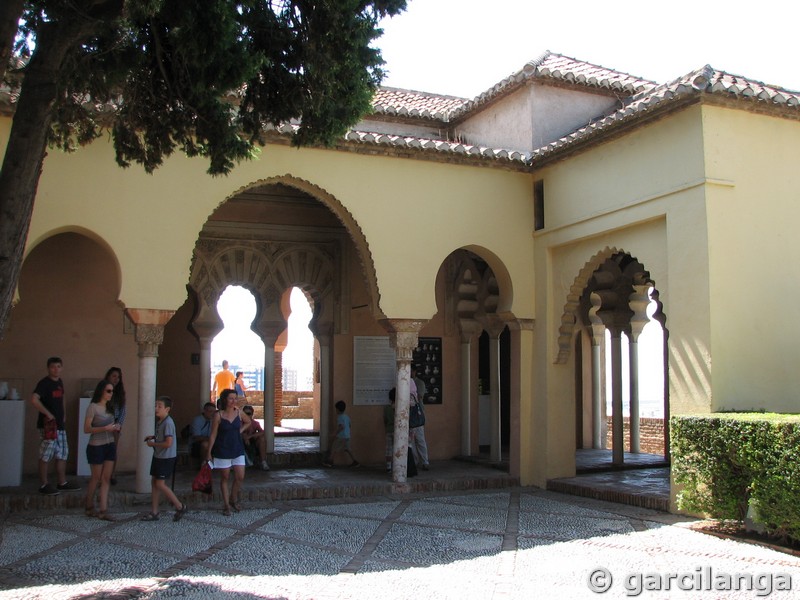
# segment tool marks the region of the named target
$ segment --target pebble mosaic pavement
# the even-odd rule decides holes
[[[171,511],[163,510],[159,522],[141,522],[138,507],[121,507],[113,524],[88,517],[73,509],[54,512],[12,513],[4,517],[0,547],[0,598],[100,599],[240,598],[244,599],[425,598],[449,599],[616,598],[633,597],[623,583],[629,573],[694,573],[699,567],[712,566],[715,572],[790,575],[793,591],[774,591],[770,597],[793,598],[800,587],[800,558],[763,547],[709,536],[689,529],[687,518],[644,509],[567,496],[534,488],[389,496],[341,500],[302,500],[248,505],[230,517],[209,508],[189,512],[180,523],[171,521]],[[638,598],[754,598],[758,591],[643,591]],[[606,567],[615,579],[610,592],[595,595],[587,585],[589,574],[597,567]]]

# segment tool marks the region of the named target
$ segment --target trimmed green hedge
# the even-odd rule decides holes
[[[762,524],[769,534],[796,542],[800,540],[800,415],[733,413],[717,414],[702,416],[674,416],[670,419],[672,470],[675,482],[684,487],[677,497],[678,508],[695,513],[704,513],[719,519],[731,519],[744,522],[751,499],[756,510],[755,521]]]

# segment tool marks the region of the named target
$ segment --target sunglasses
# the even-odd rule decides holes
[[[114,390],[113,388],[107,388],[103,391],[106,393],[112,393],[113,395]]]

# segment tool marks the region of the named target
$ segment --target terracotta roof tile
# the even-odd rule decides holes
[[[441,120],[447,122],[464,116],[496,98],[512,91],[525,82],[534,79],[559,81],[592,88],[603,89],[629,96],[642,91],[655,87],[658,83],[548,51],[538,58],[529,62],[520,70],[504,79],[488,90],[472,100],[461,98],[393,88],[380,88],[373,100],[373,109],[376,114],[404,115]]]
[[[688,99],[706,94],[776,107],[783,106],[796,109],[800,108],[800,93],[721,71],[713,69],[709,64],[701,68],[671,82],[642,92],[628,99],[622,108],[599,118],[588,125],[543,147],[532,152],[532,162],[542,161],[560,152],[577,144],[605,134],[631,122],[646,118],[651,114]]]
[[[373,111],[377,114],[383,114],[445,120],[448,114],[467,103],[468,99],[387,87],[383,87],[378,90],[373,99]]]

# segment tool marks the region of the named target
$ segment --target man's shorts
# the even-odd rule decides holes
[[[112,442],[104,445],[87,445],[86,450],[87,462],[91,465],[100,465],[108,461],[112,462],[116,461],[116,444]]]
[[[332,448],[332,452],[350,451],[350,438],[346,438],[336,437],[334,440]]]
[[[150,474],[153,478],[163,480],[172,476],[177,461],[177,457],[167,458],[159,458],[153,457],[151,464]]]
[[[394,452],[394,433],[386,433],[385,452],[385,456],[392,456]]]
[[[42,462],[49,462],[54,458],[57,460],[67,460],[69,455],[69,449],[67,440],[66,431],[62,429],[58,430],[56,439],[48,440],[45,439],[43,429],[39,429],[40,439],[39,457]]]
[[[228,469],[234,466],[246,466],[246,460],[244,455],[241,455],[232,459],[228,458],[224,458],[212,457],[211,465],[212,469]]]

